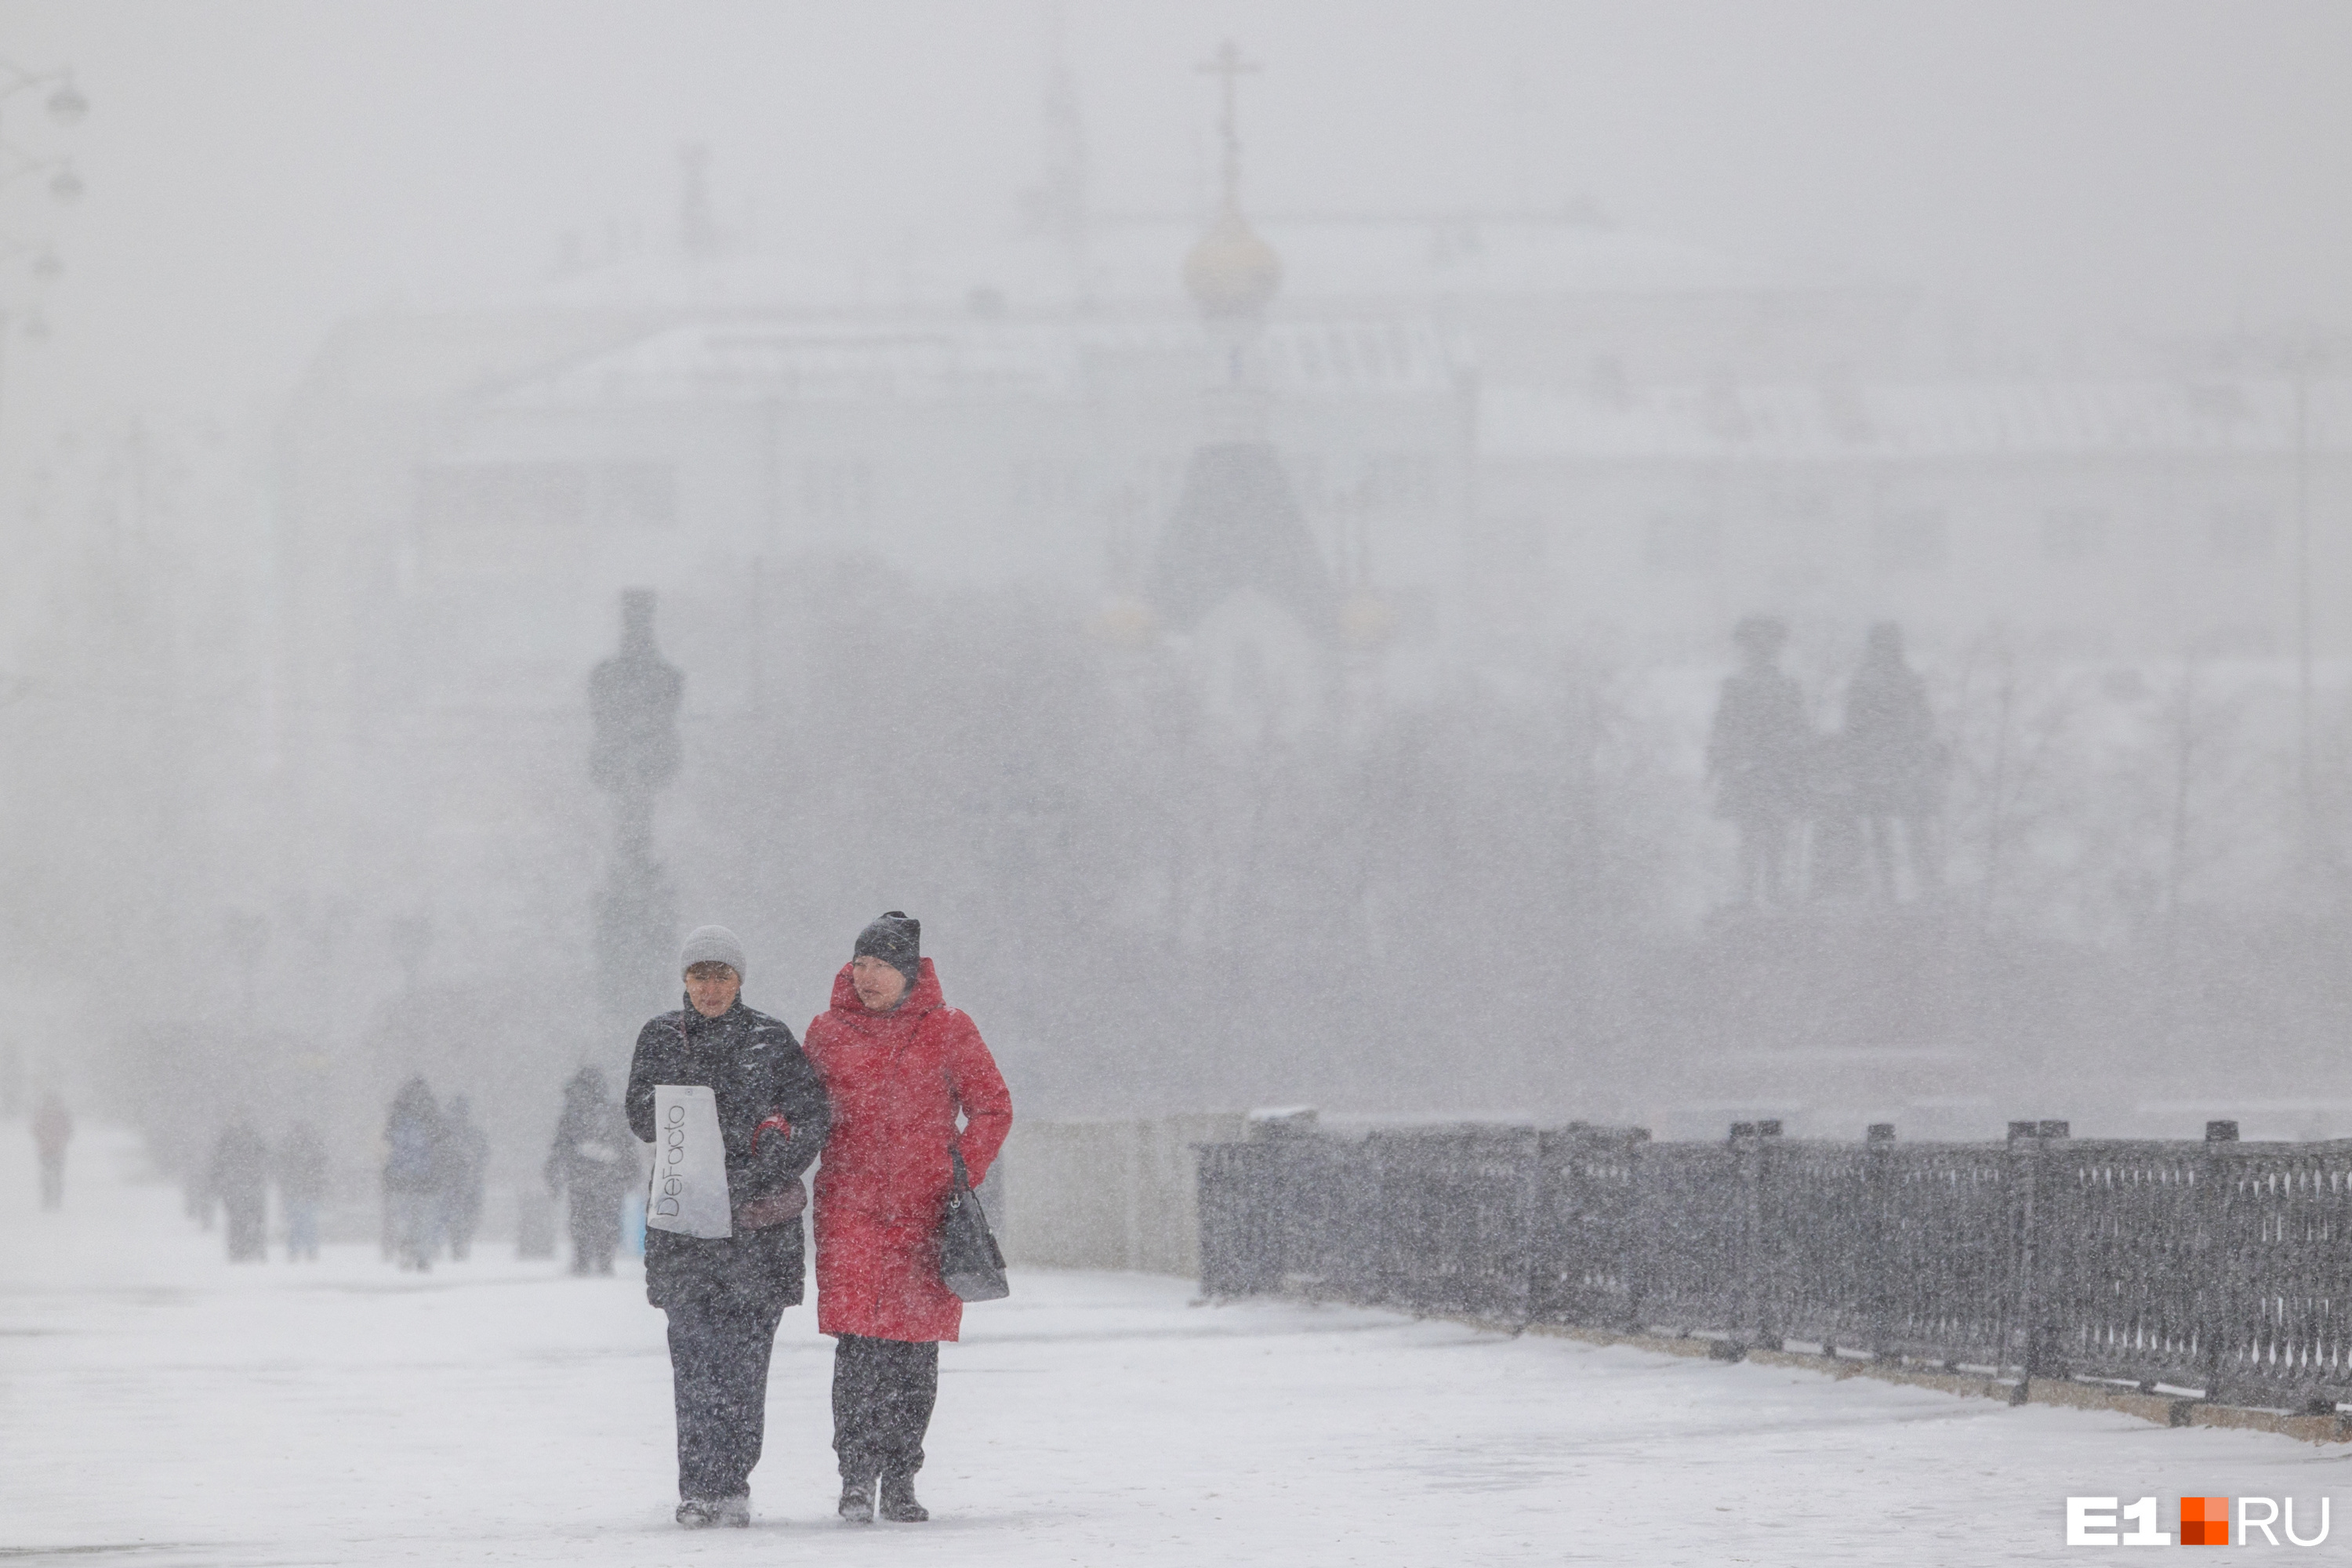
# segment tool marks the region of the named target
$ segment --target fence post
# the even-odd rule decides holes
[[[1276,1288],[1279,1284],[1271,1223],[1276,1205],[1272,1200],[1270,1150],[1257,1143],[1198,1143],[1197,1189],[1201,1282],[1203,1297],[1215,1298],[1252,1294]]]
[[[1643,1189],[1648,1163],[1642,1154],[1651,1137],[1647,1129],[1633,1129],[1622,1152],[1626,1164],[1626,1192],[1614,1228],[1611,1250],[1625,1286],[1624,1330],[1638,1333],[1645,1325],[1646,1301],[1654,1257],[1643,1219],[1647,1212]]]
[[[1255,1265],[1265,1282],[1263,1289],[1281,1293],[1293,1268],[1292,1230],[1300,1224],[1299,1157],[1317,1134],[1318,1112],[1310,1107],[1252,1114],[1247,1138],[1256,1153],[1254,1189],[1260,1210],[1259,1246],[1263,1250]]]
[[[2010,1122],[2008,1142],[2017,1189],[2015,1250],[2021,1376],[2011,1401],[2023,1404],[2032,1377],[2062,1377],[2066,1374],[2057,1357],[2055,1324],[2052,1321],[2055,1250],[2054,1194],[2045,1158],[2053,1142],[2069,1137],[2070,1126],[2064,1120]]]
[[[1779,1207],[1783,1196],[1779,1152],[1782,1124],[1776,1119],[1757,1122],[1758,1140],[1755,1147],[1754,1223],[1750,1232],[1750,1266],[1757,1289],[1756,1346],[1777,1351],[1783,1347],[1782,1310],[1786,1300],[1781,1279],[1788,1262],[1788,1249],[1782,1243]]]
[[[1545,1152],[1556,1134],[1536,1128],[1527,1139],[1527,1163],[1521,1196],[1521,1257],[1518,1260],[1519,1322],[1531,1323],[1548,1315],[1554,1291],[1550,1282],[1557,1279],[1559,1251],[1549,1162]]]
[[[2225,1236],[2229,1221],[2229,1149],[2238,1142],[2239,1125],[2234,1120],[2213,1120],[2205,1124],[2203,1156],[2199,1172],[2202,1190],[2195,1208],[2197,1227],[2192,1245],[2199,1308],[2197,1318],[2198,1353],[2207,1403],[2225,1403],[2227,1376],[2224,1346],[2230,1336],[2239,1271]]]
[[[1885,1362],[1899,1359],[1894,1345],[1894,1310],[1896,1219],[1894,1210],[1896,1192],[1894,1177],[1895,1128],[1893,1123],[1870,1124],[1865,1134],[1864,1174],[1865,1214],[1864,1268],[1868,1348],[1874,1361]]]
[[[1733,1153],[1735,1191],[1729,1195],[1736,1222],[1729,1237],[1729,1256],[1723,1259],[1727,1287],[1724,1328],[1735,1342],[1746,1342],[1753,1293],[1751,1268],[1755,1212],[1756,1181],[1754,1149],[1757,1129],[1755,1121],[1730,1123],[1727,1142]]]
[[[1770,1184],[1768,1148],[1780,1135],[1781,1124],[1777,1121],[1731,1123],[1729,1141],[1735,1155],[1738,1191],[1732,1257],[1726,1260],[1732,1283],[1726,1327],[1734,1340],[1743,1344],[1775,1350],[1781,1348],[1773,1284],[1775,1251],[1765,1237]]]
[[[1360,1152],[1364,1168],[1358,1179],[1360,1190],[1370,1198],[1372,1235],[1378,1239],[1370,1253],[1374,1260],[1369,1300],[1419,1313],[1423,1310],[1415,1298],[1414,1280],[1400,1261],[1409,1257],[1412,1215],[1398,1213],[1400,1202],[1412,1188],[1410,1173],[1401,1169],[1400,1135],[1393,1129],[1375,1129],[1353,1148]]]

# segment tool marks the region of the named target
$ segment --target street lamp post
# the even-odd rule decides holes
[[[615,1023],[632,1020],[662,994],[652,984],[661,973],[676,926],[669,881],[654,856],[653,816],[656,795],[678,773],[682,753],[677,724],[684,675],[661,656],[654,637],[655,593],[633,588],[622,595],[623,637],[619,652],[594,667],[588,684],[593,738],[589,768],[592,783],[615,798],[616,832],[611,872],[598,897],[596,929],[597,981],[604,1014]]]
[[[48,195],[56,205],[72,205],[84,194],[84,183],[69,158],[61,155],[43,156],[27,152],[5,139],[6,104],[23,94],[42,91],[48,119],[60,127],[70,128],[85,118],[90,108],[69,67],[36,71],[0,58],[0,191],[36,175],[46,174]],[[53,282],[64,270],[54,247],[47,239],[28,240],[0,237],[0,260],[31,254],[30,271],[37,285]],[[6,338],[11,331],[23,331],[29,338],[47,336],[47,322],[38,310],[0,303],[0,378],[5,378]]]
[[[46,110],[53,122],[66,129],[78,124],[89,112],[89,104],[77,85],[70,67],[36,72],[0,58],[0,124],[5,124],[5,104],[20,94],[47,88]],[[0,158],[13,158],[14,167],[0,168],[0,186],[26,174],[46,171],[51,174],[49,190],[54,200],[68,204],[79,198],[84,185],[69,159],[60,156],[35,157],[0,140]]]
[[[77,85],[71,67],[57,68],[44,71],[33,71],[0,58],[0,104],[20,93],[47,87],[50,89],[46,106],[52,119],[62,126],[72,126],[87,115],[89,105]]]
[[[2294,677],[2293,801],[2282,802],[2295,876],[2309,888],[2320,860],[2320,815],[2316,721],[2316,638],[2315,591],[2313,381],[2344,363],[2347,341],[2305,325],[2246,338],[2236,357],[2236,364],[2253,367],[2270,384],[2284,383],[2286,427],[2282,433],[2287,462],[2292,529],[2287,606],[2292,621]]]
[[[0,411],[5,411],[5,381],[10,333],[18,332],[37,343],[48,336],[48,324],[37,304],[19,307],[0,300]],[[27,270],[37,287],[49,285],[62,276],[64,268],[53,246],[45,240],[34,241],[0,235],[0,262],[30,255]]]
[[[2314,695],[2310,516],[2309,368],[2307,356],[2298,356],[2294,376],[2295,600],[2298,717],[2299,860],[2306,877],[2315,867],[2316,847],[2316,809],[2313,725]]]
[[[2336,343],[2305,331],[2287,340],[2275,357],[2288,377],[2292,395],[2294,599],[2296,675],[2296,856],[2299,872],[2307,879],[2315,872],[2319,858],[2319,811],[2315,707],[2315,703],[2314,599],[2312,381],[2339,361]]]

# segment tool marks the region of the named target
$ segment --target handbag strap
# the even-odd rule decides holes
[[[971,1190],[971,1184],[958,1144],[951,1142],[950,1148],[951,1166],[955,1181],[954,1195],[960,1195]]]

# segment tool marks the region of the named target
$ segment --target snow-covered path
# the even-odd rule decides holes
[[[1,1125],[0,1559],[148,1564],[392,1563],[1059,1564],[1984,1563],[2079,1557],[2060,1543],[2065,1494],[2179,1495],[2294,1495],[2300,1512],[2347,1479],[2347,1455],[2263,1435],[2158,1428],[2123,1416],[1994,1403],[1755,1365],[1725,1365],[1356,1310],[1269,1302],[1193,1308],[1185,1282],[1139,1276],[1023,1272],[1012,1300],[972,1310],[965,1343],[949,1348],[922,1492],[935,1522],[857,1529],[835,1522],[826,1405],[829,1350],[804,1308],[788,1314],[776,1359],[753,1530],[683,1534],[671,1524],[671,1434],[662,1322],[631,1279],[582,1282],[503,1254],[404,1277],[366,1248],[331,1248],[321,1264],[231,1267],[179,1214],[172,1188],[135,1182],[136,1151],[96,1128],[78,1141],[64,1214],[30,1209],[31,1150],[21,1123]]]

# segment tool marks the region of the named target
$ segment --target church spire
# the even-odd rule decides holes
[[[1260,68],[1244,60],[1238,47],[1229,38],[1199,70],[1220,78],[1221,99],[1222,184],[1220,209],[1210,228],[1185,259],[1183,273],[1185,287],[1204,313],[1213,318],[1244,318],[1258,315],[1279,289],[1282,271],[1279,257],[1251,229],[1242,215],[1240,200],[1241,147],[1237,121],[1237,79]]]
[[[1236,115],[1239,77],[1258,72],[1259,67],[1244,60],[1237,45],[1229,38],[1222,43],[1214,56],[1195,69],[1220,78],[1221,100],[1220,131],[1222,152],[1222,193],[1223,211],[1239,211],[1240,147]]]

